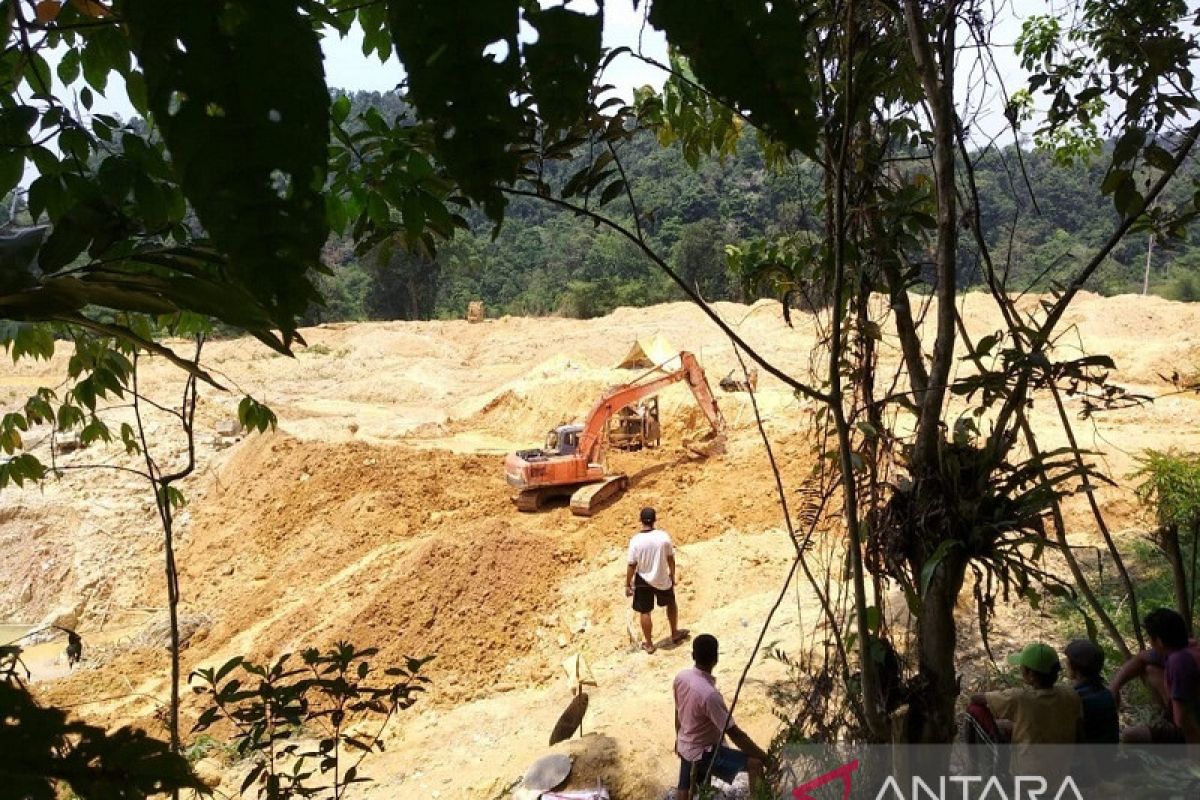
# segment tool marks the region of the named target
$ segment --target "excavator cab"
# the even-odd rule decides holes
[[[572,455],[578,452],[580,436],[584,426],[577,424],[560,426],[548,432],[546,443],[546,453],[561,456]]]

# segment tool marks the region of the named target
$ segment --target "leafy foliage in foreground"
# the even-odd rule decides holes
[[[342,797],[348,787],[370,780],[359,774],[359,765],[372,752],[384,749],[382,733],[395,713],[413,706],[429,681],[421,671],[430,658],[410,658],[404,667],[375,668],[369,660],[378,652],[374,647],[360,650],[343,641],[326,651],[305,649],[294,666],[292,654],[285,654],[270,665],[259,665],[238,657],[218,667],[197,670],[192,676],[193,690],[208,703],[194,729],[203,732],[223,719],[235,728],[233,743],[237,753],[252,764],[239,790],[242,794],[255,785],[259,797],[275,800],[297,797]]]
[[[0,193],[14,189],[28,162],[38,171],[27,192],[27,208],[37,228],[0,241],[0,319],[68,323],[121,335],[145,346],[132,330],[111,322],[112,311],[163,314],[192,311],[248,331],[282,352],[295,340],[296,318],[317,298],[311,277],[328,229],[321,193],[326,181],[329,99],[322,72],[316,29],[296,3],[280,0],[175,6],[149,1],[39,3],[35,19],[25,2],[2,3],[9,21],[5,79],[0,82],[0,125],[7,133],[0,145]],[[143,120],[126,121],[91,111],[96,97],[121,85]],[[67,92],[56,89],[44,53],[51,48],[60,56],[56,76]]]

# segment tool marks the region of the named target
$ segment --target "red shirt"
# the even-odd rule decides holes
[[[715,677],[695,667],[680,671],[674,680],[673,689],[679,728],[675,747],[682,758],[692,762],[699,760],[705,751],[721,743],[723,731],[735,726],[720,692],[715,686]]]

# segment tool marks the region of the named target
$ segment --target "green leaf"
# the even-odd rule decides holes
[[[35,97],[49,97],[52,90],[51,77],[52,73],[46,60],[39,53],[32,52],[27,55],[28,60],[22,76],[33,92]]]
[[[27,453],[23,453],[5,461],[0,461],[0,489],[5,488],[10,482],[19,487],[23,486],[26,481],[36,482],[44,479],[47,470],[36,457]],[[9,685],[0,680],[0,688]]]
[[[115,205],[124,203],[133,187],[134,177],[134,171],[127,160],[121,156],[112,156],[105,159],[100,166],[97,174],[97,178],[102,192],[107,200]]]
[[[626,185],[624,180],[616,180],[606,186],[600,196],[599,205],[603,206],[620,195],[625,192]]]
[[[866,608],[866,627],[870,632],[877,633],[881,625],[882,617],[880,610],[877,606],[873,605]]]
[[[386,228],[390,226],[390,211],[387,203],[383,196],[377,193],[373,192],[368,195],[367,204],[367,209],[369,217],[374,224],[382,228]]]
[[[601,58],[601,39],[603,8],[597,14],[588,14],[571,10],[562,6],[527,11],[526,18],[537,32],[537,41],[524,47],[531,89],[541,116],[551,128],[565,128],[582,118],[587,110],[589,91]]]
[[[0,149],[0,198],[6,197],[19,183],[24,173],[25,161],[24,155],[20,150]]]
[[[813,58],[804,47],[810,38],[809,19],[788,3],[739,3],[733,11],[721,0],[655,0],[650,7],[649,22],[667,35],[668,40],[684,54],[700,83],[715,95],[743,110],[750,120],[786,146],[817,159],[817,136],[821,114],[809,76]]]
[[[57,67],[57,74],[62,84],[68,86],[74,83],[78,78],[81,72],[81,58],[80,51],[75,48],[70,48],[63,55]]]
[[[246,429],[260,432],[264,432],[268,429],[274,430],[277,424],[276,415],[266,406],[259,403],[250,396],[246,396],[239,404],[238,411],[238,419]]]
[[[1175,167],[1174,158],[1170,153],[1160,146],[1156,144],[1151,144],[1144,151],[1144,159],[1147,164],[1162,171],[1167,172],[1173,171]]]
[[[979,358],[987,356],[998,343],[1001,338],[995,334],[990,334],[981,338],[976,345],[974,355]]]
[[[78,219],[63,218],[54,227],[38,255],[40,267],[48,272],[56,271],[68,265],[81,254],[92,240],[92,235]]]
[[[490,219],[500,222],[506,201],[496,186],[516,181],[520,156],[509,144],[519,140],[525,120],[512,95],[520,79],[520,49],[518,31],[520,0],[481,0],[469,3],[448,3],[431,0],[395,0],[387,4],[390,33],[408,77],[411,100],[422,117],[433,122],[438,159],[455,178],[467,196],[482,203]]]
[[[922,567],[920,579],[920,594],[923,598],[928,591],[929,585],[937,569],[952,550],[962,546],[958,540],[948,539],[941,542],[930,557],[926,561]]]
[[[214,676],[210,682],[215,684],[218,683],[234,669],[243,663],[244,659],[240,655],[226,661],[216,672]]]
[[[1132,174],[1129,170],[1115,169],[1110,169],[1101,185],[1101,192],[1104,194],[1110,194],[1116,191],[1118,187],[1126,183],[1132,182]]]
[[[141,449],[138,439],[132,426],[127,423],[122,423],[120,430],[121,439],[127,454],[134,455],[140,453]]]
[[[107,78],[112,66],[107,57],[104,46],[95,40],[89,40],[81,54],[81,62],[84,79],[91,88],[103,95],[107,87]]]
[[[338,95],[331,107],[331,116],[334,123],[340,125],[346,120],[351,109],[351,103],[349,95],[343,93]]]
[[[80,443],[84,446],[90,445],[98,441],[111,442],[112,438],[111,434],[107,426],[100,419],[92,419],[80,432]]]
[[[126,89],[128,98],[134,109],[144,116],[149,116],[149,108],[146,84],[144,74],[138,70],[132,70],[126,80]]]
[[[328,234],[322,190],[326,179],[330,97],[324,79],[318,38],[307,16],[293,0],[233,0],[221,3],[164,3],[159,0],[128,0],[124,7],[134,51],[145,75],[149,106],[170,151],[171,161],[184,193],[216,246],[230,257],[229,273],[261,304],[280,331],[285,345],[295,339],[296,319],[317,296],[310,278]]]
[[[405,230],[410,239],[414,241],[419,237],[425,226],[426,219],[420,192],[409,192],[403,197],[402,217]]]
[[[89,377],[77,383],[72,392],[80,404],[90,410],[94,411],[96,406],[97,393],[95,384],[93,378]]]
[[[28,141],[27,133],[38,120],[40,114],[36,108],[26,105],[20,105],[0,110],[0,134],[5,144],[12,145]]]

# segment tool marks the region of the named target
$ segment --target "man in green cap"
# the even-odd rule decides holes
[[[1012,727],[1011,741],[1013,745],[1013,774],[1047,775],[1047,770],[1054,766],[1034,757],[1033,745],[1072,745],[1076,742],[1082,718],[1082,705],[1077,693],[1069,687],[1057,683],[1061,668],[1056,651],[1045,643],[1031,643],[1018,653],[1008,656],[1008,663],[1021,667],[1021,677],[1026,686],[1017,688],[974,695],[970,702],[986,706],[997,720],[1007,720]],[[1062,764],[1061,755],[1053,759]]]

